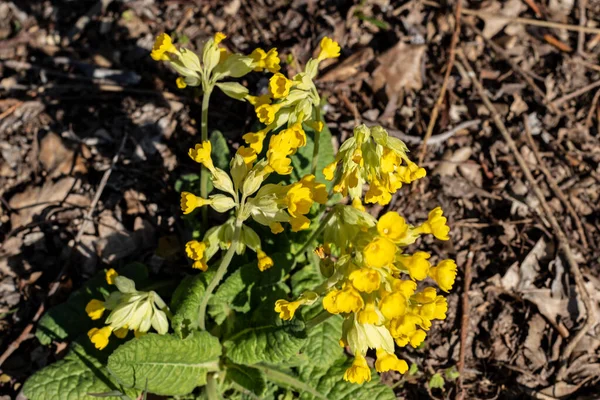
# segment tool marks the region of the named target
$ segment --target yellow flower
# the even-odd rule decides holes
[[[169,35],[164,32],[156,37],[151,54],[152,59],[156,61],[167,61],[171,59],[167,53],[172,53],[177,54],[178,52],[176,48],[173,44],[171,39]]]
[[[286,194],[285,201],[288,209],[288,213],[295,218],[299,217],[300,215],[304,215],[310,212],[310,209],[313,203],[311,190],[307,187],[304,187],[300,181],[296,183],[291,185],[288,190]]]
[[[206,243],[195,240],[193,240],[186,243],[185,250],[188,257],[194,261],[198,261],[204,258],[204,254],[207,247]]]
[[[116,337],[120,339],[124,339],[127,336],[128,332],[129,331],[127,327],[124,327],[117,329],[113,332]]]
[[[390,320],[402,316],[406,311],[407,301],[403,294],[398,292],[392,292],[385,295],[379,304],[379,308],[385,318]]]
[[[410,340],[409,341],[412,347],[416,348],[417,347],[425,340],[426,336],[426,332],[422,330],[418,330],[410,336]]]
[[[286,157],[283,153],[278,152],[274,151],[270,151],[267,155],[268,165],[272,170],[281,175],[290,175],[293,169],[291,165],[291,159]]]
[[[247,94],[246,99],[249,103],[255,107],[255,108],[264,104],[270,104],[271,100],[270,99],[270,94],[263,94],[265,95],[256,96],[248,95]]]
[[[370,268],[362,268],[352,272],[349,276],[349,280],[352,281],[353,286],[358,290],[362,292],[369,293],[379,289],[381,281],[381,276],[377,271]]]
[[[88,303],[85,308],[85,310],[89,317],[93,320],[97,320],[101,318],[105,310],[105,307],[104,302],[96,299],[91,299]]]
[[[411,280],[406,280],[394,279],[392,287],[394,292],[399,292],[403,294],[405,298],[410,298],[414,293],[417,288],[417,283]]]
[[[176,84],[179,89],[184,89],[187,85],[183,77],[178,77],[176,80]]]
[[[323,308],[332,314],[337,314],[340,312],[337,307],[336,300],[337,296],[340,292],[341,291],[335,289],[331,291],[324,297],[322,302]]]
[[[269,85],[269,91],[271,95],[274,99],[278,99],[282,98],[287,97],[289,93],[292,86],[292,81],[288,79],[281,73],[276,73],[270,78]]]
[[[360,211],[365,211],[365,207],[362,204],[360,198],[357,198],[353,199],[351,204],[353,208],[354,208]]]
[[[324,123],[321,121],[316,121],[312,120],[310,121],[306,121],[306,123],[309,127],[313,129],[317,132],[321,132],[322,131],[324,127]]]
[[[105,274],[105,278],[107,282],[109,285],[113,285],[114,284],[114,280],[118,275],[118,273],[112,268],[108,269]]]
[[[382,349],[377,349],[376,353],[377,359],[375,365],[376,370],[380,373],[392,370],[396,371],[403,374],[408,370],[408,364],[403,360],[398,359],[395,354],[389,353]]]
[[[383,153],[380,164],[381,172],[387,174],[395,171],[396,166],[400,164],[402,160],[398,156],[392,149],[388,148],[384,148]]]
[[[265,56],[264,63],[265,67],[269,72],[274,73],[278,72],[280,69],[280,58],[278,57],[278,53],[276,49],[272,47],[266,54],[266,58]]]
[[[258,154],[262,151],[264,139],[265,139],[268,132],[265,130],[261,130],[257,132],[249,132],[242,136],[242,137],[246,144],[251,148]]]
[[[243,158],[244,162],[248,168],[251,168],[253,163],[257,158],[257,153],[254,149],[250,147],[240,146],[237,151],[236,154],[238,154]]]
[[[180,203],[181,209],[184,214],[188,214],[195,210],[196,208],[201,207],[205,205],[210,204],[210,201],[198,196],[188,192],[181,192],[181,199]]]
[[[405,337],[411,336],[417,329],[417,324],[421,324],[422,320],[420,316],[413,314],[409,313],[397,318],[393,319],[390,324],[389,329],[390,333],[394,338]]]
[[[326,180],[330,181],[333,180],[334,176],[337,166],[337,162],[334,161],[326,166],[322,171]]]
[[[321,61],[325,59],[331,58],[335,58],[339,57],[340,53],[340,48],[339,44],[328,37],[323,37],[320,43],[320,48],[321,48],[320,52],[318,56],[318,61]]]
[[[411,256],[405,255],[401,255],[399,258],[400,263],[407,269],[411,278],[419,281],[425,279],[428,275],[430,268],[430,264],[427,260],[430,258],[430,254],[422,251],[417,251]]]
[[[192,268],[201,270],[201,271],[205,272],[208,268],[208,267],[207,263],[203,260],[197,260],[192,264]]]
[[[268,256],[267,256],[265,252],[259,249],[257,251],[258,267],[260,271],[264,271],[268,269],[273,266],[273,260]]]
[[[269,104],[263,104],[256,108],[256,113],[257,117],[261,123],[268,125],[272,124],[275,120],[275,115],[279,110],[281,106],[277,104],[273,105]]]
[[[88,331],[88,336],[90,340],[94,345],[97,349],[101,350],[105,348],[108,344],[110,335],[112,334],[112,329],[109,325],[99,329],[97,328],[93,328]]]
[[[309,188],[311,192],[312,199],[320,204],[324,204],[327,202],[328,196],[326,185],[321,183],[317,183],[314,175],[310,174],[305,176],[299,181],[303,186]]]
[[[422,233],[433,234],[437,239],[442,240],[449,240],[448,234],[450,229],[446,224],[447,218],[443,217],[443,212],[441,207],[437,207],[429,213],[428,220],[418,228]]]
[[[429,273],[430,277],[437,283],[441,290],[448,292],[452,287],[455,281],[456,276],[457,272],[457,266],[454,260],[443,260],[435,267],[430,268]]]
[[[354,383],[361,384],[367,382],[371,380],[371,372],[369,367],[364,356],[357,354],[351,367],[346,370],[344,374],[343,379],[349,382]]]
[[[306,217],[304,215],[300,215],[296,217],[291,217],[289,221],[292,227],[292,232],[297,232],[299,231],[308,229],[310,226],[310,220]]]
[[[188,154],[193,160],[204,165],[208,170],[214,170],[214,166],[211,157],[211,151],[212,147],[210,141],[205,141],[201,144],[197,144],[194,149],[189,149]]]
[[[282,224],[278,222],[274,222],[269,225],[270,228],[272,233],[274,234],[278,234],[284,231]]]
[[[370,183],[368,191],[365,194],[365,203],[377,203],[381,205],[387,205],[391,199],[391,195],[387,189],[387,188],[382,185],[378,182],[374,180]]]
[[[217,32],[214,36],[214,40],[215,44],[218,44],[224,40],[227,36],[221,32]]]
[[[289,302],[285,300],[280,299],[275,302],[275,311],[279,313],[279,317],[283,320],[290,320],[293,318],[296,311],[303,302],[297,301]]]
[[[408,231],[408,226],[404,218],[400,216],[397,212],[392,212],[390,211],[383,215],[379,220],[377,224],[377,229],[380,235],[394,242],[398,242],[401,238],[405,236]]]
[[[335,299],[336,307],[339,312],[344,313],[356,312],[363,308],[364,302],[359,292],[355,289],[352,286],[348,285],[338,293]]]
[[[375,237],[363,250],[363,255],[367,265],[374,268],[380,268],[389,265],[394,261],[396,252],[396,245],[388,239],[381,237]]]
[[[379,315],[376,310],[375,304],[372,302],[368,302],[365,306],[365,308],[361,310],[357,313],[357,321],[361,324],[377,324],[381,321]]]

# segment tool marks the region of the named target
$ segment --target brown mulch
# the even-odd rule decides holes
[[[419,368],[413,376],[385,375],[384,382],[395,387],[399,398],[548,399],[593,398],[600,387],[600,325],[587,323],[592,315],[600,323],[600,30],[579,34],[577,29],[598,27],[600,7],[596,1],[540,0],[464,0],[455,59],[425,151],[422,144],[448,68],[457,1],[316,1],[252,0],[208,1],[7,1],[0,6],[0,355],[16,342],[44,303],[46,308],[59,303],[100,268],[135,261],[145,262],[152,271],[176,275],[185,265],[181,249],[184,232],[174,185],[179,177],[194,170],[185,153],[198,140],[199,92],[176,89],[174,73],[148,57],[155,35],[166,30],[196,50],[206,38],[220,30],[229,35],[225,44],[233,51],[248,53],[255,47],[277,47],[290,76],[301,69],[325,34],[340,42],[342,54],[322,71],[318,84],[327,103],[325,119],[339,145],[358,123],[381,124],[407,143],[416,161],[423,150],[427,178],[403,188],[389,206],[371,211],[397,210],[412,222],[426,217],[427,210],[441,204],[452,228],[451,241],[433,247],[435,256],[451,255],[461,267],[455,288],[449,295],[449,319],[432,327],[424,349],[402,351],[402,356]],[[65,342],[44,348],[28,333],[1,366],[0,393],[14,399],[27,376],[64,355]],[[247,105],[216,94],[211,104],[210,129],[220,129],[234,149],[253,121]],[[265,88],[265,77],[250,74],[244,81],[252,93]],[[438,372],[447,379],[443,390],[429,388],[429,379]],[[514,149],[501,133],[494,112],[512,138]],[[465,303],[465,270],[470,258],[472,263]],[[110,179],[101,187],[102,176],[110,169]],[[551,221],[556,218],[564,240]],[[453,370],[463,371],[456,381]],[[98,204],[93,199],[101,188]]]

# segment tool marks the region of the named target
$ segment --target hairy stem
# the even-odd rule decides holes
[[[209,374],[207,378],[206,388],[206,392],[208,400],[219,400],[220,398],[217,388],[217,383],[215,379],[214,374]]]
[[[318,399],[327,400],[327,398],[312,387],[293,376],[283,372],[277,370],[269,366],[258,364],[257,365],[253,365],[253,367],[263,371],[267,379],[280,385],[284,387],[290,387],[297,390],[301,393],[309,393]]]
[[[201,141],[204,142],[208,140],[208,114],[210,98],[213,89],[212,85],[204,84],[203,87],[204,91],[203,95],[201,115]],[[201,197],[207,198],[208,194],[208,183],[209,171],[204,167],[201,168]],[[208,207],[203,207],[201,211],[202,215],[202,229],[206,231],[207,223],[207,217]]]
[[[334,213],[333,209],[330,209],[328,213],[321,221],[318,227],[311,235],[299,251],[295,252],[294,257],[296,257],[306,251],[311,244],[317,239],[318,235],[322,233],[330,219],[333,217]]]
[[[311,167],[311,172],[314,176],[316,173],[319,153],[320,143],[320,138],[321,132],[319,131],[315,131],[314,141],[313,152]]]
[[[325,310],[323,311],[313,318],[307,321],[305,327],[307,332],[308,331],[309,331],[316,326],[320,324],[328,319],[334,315],[330,313],[329,312]]]
[[[242,227],[242,220],[236,219],[233,239],[228,250],[227,251],[220,264],[215,275],[207,287],[201,302],[199,312],[199,326],[201,330],[206,330],[206,321],[205,321],[208,302],[213,292],[224,276],[236,250],[240,238]]]

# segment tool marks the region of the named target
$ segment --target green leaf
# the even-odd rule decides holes
[[[185,339],[180,339],[171,335],[148,334],[140,338],[132,340],[118,348],[108,359],[108,370],[126,386],[143,389],[147,386],[148,392],[163,395],[183,395],[191,392],[196,386],[205,384],[207,371],[218,369],[218,361],[221,354],[221,346],[217,338],[206,332],[196,332]]]
[[[213,162],[215,166],[224,170],[228,170],[230,159],[230,151],[225,138],[221,132],[216,130],[211,133],[210,140],[212,147],[211,155]]]
[[[429,386],[431,389],[436,388],[442,389],[443,390],[445,383],[444,379],[441,374],[437,373],[430,378],[429,382]]]
[[[274,311],[274,301],[286,295],[287,287],[282,283],[291,266],[291,261],[288,255],[277,253],[271,255],[275,265],[266,271],[259,271],[256,261],[243,265],[228,276],[211,298],[209,302],[209,313],[219,325],[233,312],[244,313],[252,312],[259,315],[261,321],[271,321],[277,315]],[[260,323],[256,319],[254,323]]]
[[[447,368],[444,372],[444,374],[447,380],[450,381],[455,381],[460,375],[459,371],[456,368],[456,366],[451,366],[453,367]]]
[[[410,368],[409,366],[408,374],[412,376],[413,375],[417,374],[419,372],[418,365],[415,363],[411,363]]]
[[[116,393],[124,393],[136,398],[138,392],[134,390],[122,391],[105,370],[100,360],[87,353],[94,353],[87,346],[74,342],[65,358],[54,363],[37,372],[26,381],[23,387],[23,391],[26,397],[31,400],[52,400],[71,399],[75,400],[94,399],[93,393],[114,393],[114,396],[104,397],[110,399],[117,399],[122,398]],[[89,340],[85,336],[84,340],[89,344]]]
[[[259,369],[241,365],[232,364],[227,366],[227,378],[234,382],[240,386],[258,396],[262,396],[266,390],[267,386],[266,380],[263,373]]]
[[[307,128],[306,130],[307,142],[305,146],[298,149],[297,153],[292,158],[292,164],[293,168],[292,175],[292,180],[299,180],[304,176],[311,173],[311,166],[313,155],[315,131]],[[334,161],[334,151],[332,141],[332,135],[326,124],[320,134],[319,145],[319,152],[316,171],[316,180],[321,183],[326,183],[328,190],[333,182],[325,180],[322,170],[328,164]]]
[[[36,336],[42,345],[48,345],[54,340],[63,340],[72,339],[86,332],[93,327],[98,325],[98,323],[90,319],[85,311],[85,307],[91,299],[104,299],[102,292],[112,291],[116,290],[113,286],[109,286],[106,281],[104,271],[97,272],[97,274],[78,290],[72,293],[66,302],[58,305],[50,309],[47,313],[43,315],[38,324],[36,332]],[[136,281],[139,288],[147,281],[148,273],[146,266],[140,263],[132,263],[119,270],[119,274],[123,275]]]
[[[305,343],[307,338],[302,321],[293,320],[289,322],[283,321],[276,321],[278,325],[274,324],[247,328],[234,335],[224,342],[227,357],[235,363],[250,365],[262,362],[274,364],[284,362],[298,354],[298,353]]]
[[[338,360],[344,355],[343,349],[339,344],[339,340],[342,335],[342,326],[343,318],[338,315],[334,315],[311,329],[308,335],[308,339],[303,349],[303,353],[308,359],[310,363],[318,366],[324,369],[328,369]]]
[[[171,321],[171,326],[176,334],[181,338],[188,336],[191,332],[199,327],[199,307],[207,285],[207,281],[211,279],[212,273],[201,273],[194,276],[189,276],[184,278],[174,293],[171,304],[171,310],[174,315]]]
[[[351,366],[352,362],[346,357],[342,357],[335,362],[330,368],[326,369],[319,368],[315,363],[305,367],[300,367],[300,377],[318,392],[326,398],[330,400],[362,399],[377,400],[395,400],[396,398],[391,388],[381,383],[378,374],[372,369],[372,378],[370,382],[366,382],[361,385],[354,384],[343,380],[343,375],[347,368]],[[305,392],[301,394],[300,399],[312,399],[317,398],[313,395]]]

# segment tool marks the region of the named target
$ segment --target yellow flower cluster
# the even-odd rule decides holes
[[[133,281],[118,274],[114,269],[109,269],[106,273],[106,280],[109,285],[115,285],[118,290],[111,293],[104,301],[96,299],[90,300],[84,309],[92,320],[100,320],[107,309],[111,311],[105,322],[106,326],[99,328],[94,327],[88,331],[88,337],[95,347],[101,350],[108,345],[110,336],[114,334],[119,340],[125,338],[129,330],[133,330],[136,337],[145,334],[152,326],[160,335],[168,332],[168,320],[166,314],[168,307],[156,292],[152,291],[148,292],[137,291]]]
[[[247,95],[245,99],[254,106],[257,117],[266,127],[257,132],[250,132],[242,137],[249,148],[243,148],[245,152],[259,154],[263,148],[263,142],[269,132],[274,131],[285,125],[293,131],[302,130],[302,122],[319,132],[324,128],[320,116],[320,106],[321,100],[313,81],[317,74],[320,61],[330,58],[339,57],[340,46],[329,37],[324,37],[320,44],[321,49],[317,59],[308,60],[305,71],[297,74],[291,79],[279,72],[279,63],[269,63],[269,54],[277,55],[276,49],[272,49],[267,53],[260,49],[256,49],[252,54],[256,63],[264,61],[264,65],[258,64],[257,70],[267,69],[275,74],[270,78],[268,93],[260,96]],[[290,133],[281,139],[286,141],[291,140],[289,145],[269,147],[270,159],[279,160],[284,160],[284,164],[279,166],[279,161],[273,162],[280,167],[278,173],[284,174],[289,164],[285,164],[286,152],[293,151],[295,138],[294,134]],[[304,143],[297,147],[303,146],[305,142],[304,132],[297,138],[303,137]]]
[[[324,309],[330,313],[344,316],[343,333],[340,344],[349,347],[355,355],[354,362],[344,375],[345,380],[358,384],[371,380],[371,371],[366,362],[365,356],[368,349],[375,349],[377,358],[375,367],[378,372],[393,370],[403,373],[408,369],[407,363],[395,356],[394,343],[400,347],[410,345],[416,347],[422,343],[434,320],[446,319],[447,301],[433,286],[426,286],[418,290],[418,282],[431,280],[443,291],[448,292],[454,284],[457,267],[453,260],[443,260],[433,267],[429,261],[431,255],[420,250],[412,254],[405,253],[405,248],[416,241],[422,234],[431,234],[439,240],[448,240],[449,227],[440,207],[430,211],[428,220],[417,226],[409,225],[404,218],[395,212],[387,212],[378,221],[363,211],[351,206],[337,205],[333,209],[324,231],[324,245],[317,254],[321,257],[322,266],[334,266],[321,269],[327,272],[327,280],[307,296],[313,301],[315,296],[321,296]],[[291,319],[300,306],[309,303],[305,294],[293,302],[279,300],[274,307],[284,321]]]
[[[344,142],[336,156],[335,161],[325,167],[323,172],[327,180],[333,180],[336,174],[337,167],[341,164],[341,176],[333,190],[347,197],[348,193],[353,200],[361,198],[364,184],[368,182],[369,188],[364,197],[365,203],[377,203],[384,206],[389,203],[393,194],[404,185],[425,176],[426,171],[418,166],[407,157],[408,150],[402,141],[389,135],[382,127],[376,126],[370,129],[363,124],[354,129],[354,135]]]

